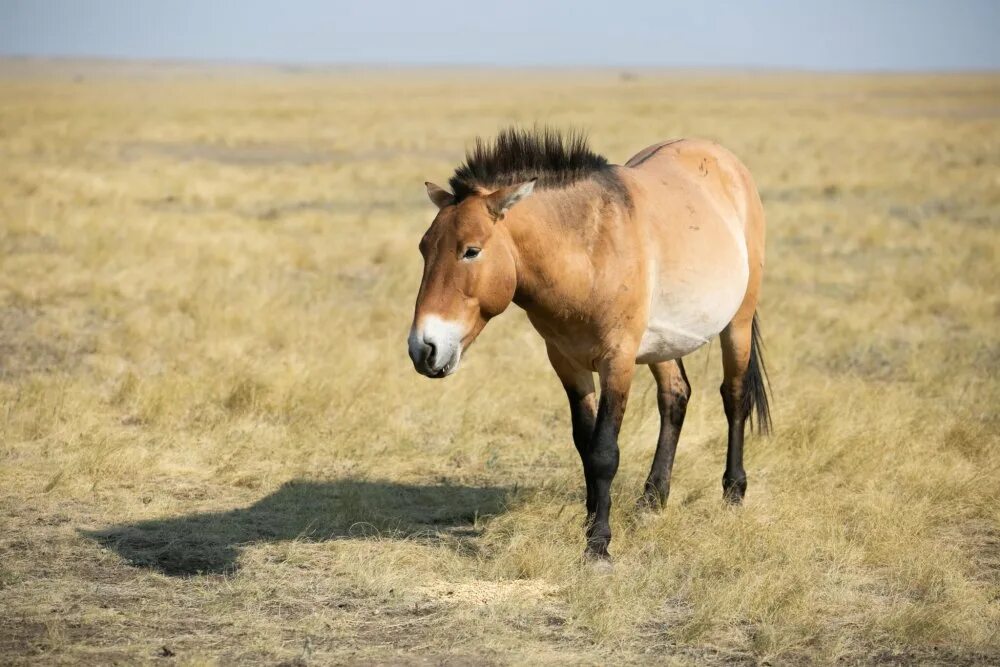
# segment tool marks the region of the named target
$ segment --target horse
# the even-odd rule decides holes
[[[573,440],[582,462],[586,488],[586,556],[603,562],[609,560],[611,485],[619,464],[618,438],[636,365],[648,365],[656,382],[660,427],[653,462],[638,504],[656,510],[667,502],[676,447],[692,391],[681,359],[719,335],[724,378],[720,388],[728,429],[728,449],[722,481],[724,501],[741,504],[748,488],[743,456],[746,421],[765,434],[771,426],[767,379],[757,314],[765,256],[765,221],[762,203],[748,169],[727,149],[708,140],[678,139],[650,145],[619,166],[591,150],[583,133],[510,127],[501,130],[492,142],[479,138],[449,179],[450,191],[429,182],[424,185],[438,213],[418,244],[425,263],[407,343],[416,372],[433,379],[455,374],[465,353],[489,321],[513,303],[522,308],[545,343],[548,358],[568,397]],[[594,372],[599,376],[600,396],[595,398]]]

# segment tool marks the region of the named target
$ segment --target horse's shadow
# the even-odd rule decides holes
[[[246,508],[125,524],[98,531],[85,531],[85,535],[117,553],[133,566],[156,570],[168,575],[225,574],[236,572],[240,550],[249,544],[290,540],[319,541],[373,537],[429,541],[453,538],[460,544],[479,533],[479,518],[503,512],[509,489],[497,487],[475,487],[452,485],[414,485],[358,480],[344,480],[324,482],[298,480],[286,483],[276,491]]]

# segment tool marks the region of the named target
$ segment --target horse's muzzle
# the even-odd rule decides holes
[[[417,372],[431,378],[442,378],[455,372],[460,364],[461,354],[461,338],[459,327],[434,317],[428,317],[422,322],[422,326],[412,328],[408,338],[409,355]]]

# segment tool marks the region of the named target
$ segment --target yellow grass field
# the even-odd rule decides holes
[[[0,63],[0,663],[9,664],[803,664],[980,664],[1000,661],[1000,75],[912,76],[476,70],[388,71],[9,61]],[[621,440],[623,462],[614,486],[615,571],[602,577],[583,564],[583,481],[562,389],[546,362],[544,346],[516,306],[489,325],[454,377],[431,382],[412,371],[405,342],[422,265],[416,243],[434,215],[422,182],[444,183],[472,140],[505,124],[537,122],[588,129],[593,147],[619,164],[650,142],[696,135],[720,141],[747,162],[760,187],[770,223],[761,324],[773,390],[774,435],[747,442],[748,502],[736,510],[720,502],[726,440],[717,342],[686,360],[693,391],[667,509],[653,516],[634,509],[655,445],[658,418],[651,376],[639,372]]]

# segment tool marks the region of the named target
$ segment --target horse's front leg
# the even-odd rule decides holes
[[[587,526],[593,523],[596,507],[596,500],[592,477],[589,468],[589,458],[588,454],[594,431],[596,412],[595,388],[593,374],[591,370],[567,357],[551,344],[547,344],[547,350],[551,365],[556,372],[567,394],[571,415],[573,441],[582,461],[586,485]]]
[[[611,487],[619,462],[618,436],[624,415],[632,378],[635,370],[635,355],[631,354],[604,361],[599,368],[601,392],[594,431],[588,454],[588,462],[596,499],[594,519],[588,529],[586,555],[601,559],[609,558],[608,547],[612,536],[610,527]]]

